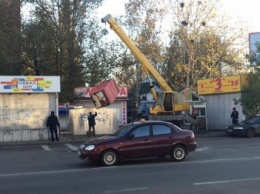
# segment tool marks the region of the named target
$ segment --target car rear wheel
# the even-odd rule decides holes
[[[185,148],[183,146],[179,145],[175,146],[172,148],[171,154],[171,158],[176,161],[183,161],[186,157],[187,153]]]
[[[116,165],[119,159],[117,153],[113,150],[106,150],[108,151],[104,151],[101,156],[101,160],[100,161],[102,165],[107,166],[111,166]]]
[[[247,137],[251,138],[255,136],[255,132],[253,128],[249,128],[247,131]]]

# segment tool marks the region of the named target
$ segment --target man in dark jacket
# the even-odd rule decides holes
[[[57,131],[57,127],[60,127],[60,124],[57,116],[55,114],[54,116],[54,111],[51,111],[51,115],[48,117],[46,126],[50,128],[50,130],[52,141],[54,141],[54,134],[55,136],[56,141],[59,141],[59,139]]]
[[[89,128],[89,134],[91,134],[91,127],[93,130],[93,136],[95,136],[95,123],[96,125],[95,120],[96,115],[97,117],[97,112],[94,113],[96,114],[92,114],[92,112],[89,112],[88,118]]]
[[[233,107],[233,110],[231,114],[232,122],[233,124],[237,124],[238,122],[239,113],[238,112],[235,107],[234,109]]]

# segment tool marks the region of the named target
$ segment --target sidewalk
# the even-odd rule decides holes
[[[33,145],[48,145],[55,144],[74,143],[81,143],[93,137],[89,137],[85,135],[73,135],[69,133],[61,133],[60,136],[60,141],[58,142],[53,142],[50,140],[35,141],[31,141],[17,142],[19,141],[13,142],[0,142],[0,150],[1,148],[2,147],[16,146]],[[217,137],[226,136],[226,135],[225,131],[221,130],[216,130],[210,131],[204,130],[202,131],[194,132],[195,136],[195,138],[202,138]],[[95,137],[99,137],[104,135],[98,135]]]
[[[85,135],[81,135],[77,136],[69,135],[66,134],[66,135],[61,134],[58,142],[56,141],[52,142],[51,140],[47,140],[33,141],[24,141],[6,142],[0,142],[0,151],[2,147],[18,146],[31,145],[47,145],[58,144],[71,143],[75,143],[79,142],[79,143],[83,142],[92,137],[88,137]]]
[[[201,130],[203,131],[194,132],[195,136],[195,138],[211,137],[216,137],[227,136],[226,132],[224,131],[226,130]]]

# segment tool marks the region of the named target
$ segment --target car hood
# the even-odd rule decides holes
[[[104,143],[117,139],[118,137],[107,135],[105,136],[99,137],[88,140],[83,143],[85,144],[93,144]]]
[[[241,127],[245,127],[252,126],[255,124],[249,123],[240,123],[233,125],[229,125],[228,128]]]

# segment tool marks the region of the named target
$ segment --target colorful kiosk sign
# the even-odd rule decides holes
[[[85,98],[91,98],[90,94],[91,92],[94,88],[95,87],[76,87],[78,88],[74,88],[74,92],[78,97]],[[127,87],[120,87],[119,85],[118,90],[119,88],[119,93],[117,94],[117,98],[128,98],[128,92]]]
[[[226,93],[241,92],[243,85],[244,87],[247,83],[247,75],[233,75],[235,76],[230,76],[214,78],[201,80],[198,80],[198,94],[200,95],[207,94],[222,93]]]
[[[0,76],[0,93],[53,93],[60,92],[60,77],[58,76]]]

